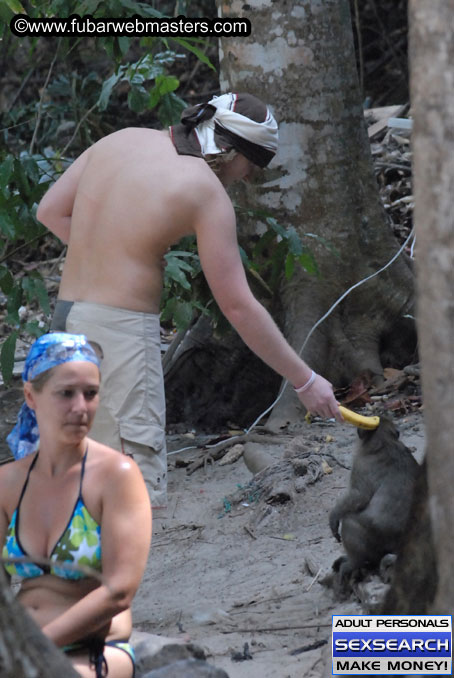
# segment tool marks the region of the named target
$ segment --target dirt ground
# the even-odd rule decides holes
[[[154,511],[152,548],[146,572],[133,606],[135,629],[162,636],[189,640],[204,650],[209,663],[226,671],[230,678],[325,678],[331,675],[331,615],[371,612],[385,589],[376,575],[359,590],[362,601],[356,598],[341,602],[335,599],[332,590],[321,583],[342,550],[331,534],[328,525],[328,513],[348,484],[349,470],[357,436],[356,429],[351,425],[316,421],[309,425],[304,419],[301,425],[276,436],[257,429],[253,433],[253,441],[235,449],[237,460],[226,464],[230,451],[201,447],[213,444],[214,436],[169,435],[169,499],[167,508]],[[13,424],[22,399],[21,385],[18,379],[13,388],[0,387],[0,461],[10,455],[4,439]],[[403,441],[421,461],[424,449],[424,426],[421,412],[413,412],[396,420]],[[244,461],[257,453],[269,456],[270,466],[254,476]]]
[[[304,422],[301,426],[275,439],[265,435],[262,443],[248,443],[248,453],[259,450],[273,457],[274,464],[253,477],[241,455],[233,464],[225,464],[222,459],[210,463],[209,450],[190,449],[174,452],[206,440],[184,436],[169,436],[169,500],[167,509],[155,511],[152,548],[146,574],[134,604],[135,627],[140,631],[181,638],[186,635],[205,650],[209,663],[226,671],[230,678],[325,678],[331,675],[331,615],[370,612],[383,592],[383,586],[375,576],[363,588],[363,600],[336,601],[331,590],[320,583],[342,551],[328,529],[328,513],[347,485],[353,450],[357,439],[356,429],[348,424]],[[421,413],[415,412],[396,420],[404,443],[414,451],[417,459],[422,460],[424,444],[424,427]],[[205,464],[191,473],[189,464],[205,456]]]
[[[370,576],[348,600],[339,601],[324,581],[335,559],[342,554],[342,548],[330,533],[327,516],[348,483],[353,453],[358,439],[356,428],[346,423],[314,421],[310,424],[303,419],[300,425],[275,435],[260,428],[255,429],[246,444],[236,437],[229,438],[230,448],[219,438],[192,433],[167,435],[169,468],[168,507],[154,512],[152,545],[146,572],[133,605],[134,628],[138,632],[189,641],[203,649],[209,665],[225,670],[230,678],[328,678],[331,674],[331,618],[333,614],[375,613],[386,589],[377,576]],[[11,457],[5,439],[15,422],[22,399],[22,381],[16,376],[13,386],[7,389],[0,384],[0,464]],[[419,462],[423,458],[425,439],[422,411],[415,410],[403,416],[394,416],[402,440],[414,453]],[[257,454],[268,457],[269,465],[255,476],[250,469],[251,459]]]

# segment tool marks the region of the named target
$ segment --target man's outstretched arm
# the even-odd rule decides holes
[[[285,339],[269,313],[253,295],[248,284],[238,248],[234,210],[227,200],[216,200],[216,207],[204,204],[204,213],[197,222],[196,231],[199,255],[203,271],[213,294],[222,312],[237,331],[249,348],[274,370],[289,381],[296,388],[302,387],[311,380],[312,370],[297,354]],[[309,387],[297,395],[307,410],[326,418],[335,417],[339,422],[343,420],[333,393],[332,385],[320,375],[316,375]]]

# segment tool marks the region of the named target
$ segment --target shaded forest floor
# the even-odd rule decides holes
[[[231,678],[325,678],[331,674],[331,615],[372,612],[386,589],[377,576],[371,576],[358,589],[358,595],[344,601],[337,601],[332,591],[322,583],[342,549],[330,533],[328,522],[329,511],[347,486],[352,455],[357,438],[356,429],[347,424],[314,422],[287,433],[276,441],[264,435],[264,443],[247,443],[244,453],[259,450],[273,458],[272,465],[253,476],[241,456],[231,464],[224,463],[227,457],[210,463],[209,450],[192,449],[171,453],[193,444],[206,444],[208,440],[175,435],[169,438],[169,500],[167,508],[155,512],[151,553],[145,576],[134,604],[135,629],[151,633],[182,638],[188,635],[191,641],[204,649],[209,663],[226,671]],[[420,410],[396,419],[404,443],[414,451],[417,459],[422,459],[424,444],[424,427]],[[203,457],[206,463],[195,470]],[[306,468],[306,475],[300,475],[302,466]]]
[[[202,648],[210,665],[225,669],[230,678],[325,678],[331,674],[331,614],[373,613],[386,590],[377,575],[369,576],[349,599],[340,602],[323,582],[342,549],[329,531],[328,514],[347,486],[353,453],[357,439],[356,429],[352,425],[318,421],[303,423],[275,437],[258,428],[251,442],[239,446],[232,437],[230,450],[224,448],[222,457],[206,446],[218,440],[213,436],[197,436],[192,433],[168,436],[169,460],[169,501],[166,509],[155,510],[153,518],[153,540],[146,572],[133,606],[134,627],[137,631],[189,641]],[[394,416],[404,442],[421,461],[424,448],[424,425],[421,409]],[[4,440],[14,421],[22,396],[18,380],[12,389],[0,388],[0,459],[9,456]],[[254,476],[243,460],[257,454],[266,455],[270,465]]]

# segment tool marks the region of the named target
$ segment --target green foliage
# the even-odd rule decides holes
[[[0,367],[5,383],[9,383],[12,377],[13,371],[15,351],[16,344],[18,337],[18,330],[13,330],[1,346],[0,355]]]
[[[164,288],[161,305],[161,322],[166,323],[172,323],[179,330],[184,330],[190,325],[195,315],[199,313],[211,315],[210,308],[214,303],[205,282],[196,248],[195,237],[187,237],[165,255],[166,264],[164,278]]]
[[[173,65],[176,59],[183,59],[184,55],[168,50],[154,55],[146,54],[135,63],[122,65],[103,83],[97,104],[100,111],[106,111],[115,87],[122,82],[127,82],[130,87],[128,95],[128,105],[133,112],[138,114],[148,109],[157,109],[157,113],[162,126],[167,126],[178,121],[182,110],[187,104],[174,93],[179,87],[179,79],[166,73],[166,69]],[[145,85],[149,82],[153,82],[153,87],[148,91]]]
[[[153,113],[161,126],[167,126],[177,121],[186,104],[177,91],[181,84],[175,74],[176,62],[184,63],[189,54],[193,54],[208,67],[215,70],[205,53],[208,42],[200,38],[156,37],[133,38],[122,36],[96,36],[96,50],[89,36],[32,37],[18,38],[9,33],[8,24],[16,11],[24,11],[32,18],[47,18],[91,15],[95,18],[129,18],[134,15],[146,18],[165,18],[165,14],[146,3],[132,0],[54,0],[44,3],[40,0],[24,0],[20,10],[17,0],[0,0],[0,33],[5,39],[0,42],[0,60],[14,62],[14,55],[21,52],[20,61],[28,56],[28,71],[21,74],[27,78],[36,71],[35,57],[40,64],[47,45],[52,44],[55,63],[48,65],[49,82],[41,97],[24,101],[22,97],[13,98],[13,103],[2,115],[2,131],[6,145],[19,141],[23,144],[29,144],[33,134],[37,149],[43,154],[47,145],[58,146],[66,152],[70,146],[77,147],[79,152],[112,130],[112,126],[126,126],[112,110],[126,103],[132,117]],[[39,115],[39,134],[35,135],[38,111]],[[174,12],[169,3],[160,3],[168,6],[169,13]],[[68,143],[68,130],[74,131]],[[41,87],[47,77],[44,70]],[[125,83],[127,89],[125,102]]]
[[[197,47],[197,43],[206,45],[206,41],[199,39],[194,39],[190,40],[186,38],[174,38],[173,41],[177,44],[181,46],[194,54],[198,59],[200,61],[206,65],[215,72],[216,70],[214,66],[204,52]]]
[[[310,275],[320,276],[315,255],[306,243],[310,239],[314,239],[321,245],[329,249],[334,255],[338,256],[338,252],[324,239],[314,234],[306,233],[301,237],[294,226],[283,226],[269,213],[259,210],[246,210],[247,217],[259,220],[267,226],[267,230],[258,238],[250,253],[244,263],[252,275],[266,281],[266,285],[272,294],[277,290],[283,273],[287,280],[291,279],[299,266]]]
[[[299,266],[310,275],[320,275],[314,254],[306,244],[306,240],[314,239],[337,255],[334,249],[323,239],[313,234],[304,234],[304,241],[293,226],[283,226],[271,214],[257,210],[246,210],[245,214],[266,224],[267,230],[253,242],[240,249],[242,261],[248,275],[252,277],[271,298],[277,293],[283,274],[289,281]],[[201,268],[194,237],[188,237],[183,240],[165,256],[166,262],[161,317],[162,323],[173,323],[178,330],[183,330],[189,327],[195,316],[202,313],[210,316],[215,326],[221,327],[224,319],[216,303],[212,297]]]
[[[46,315],[50,313],[49,301],[45,284],[41,274],[35,269],[24,271],[14,263],[14,257],[20,253],[29,257],[37,243],[46,235],[46,229],[37,222],[34,213],[36,205],[46,188],[47,182],[40,183],[41,171],[38,163],[43,159],[38,156],[32,156],[24,152],[18,157],[0,152],[0,292],[4,296],[6,307],[6,315],[4,322],[12,331],[1,346],[0,365],[4,381],[8,382],[12,375],[16,342],[21,334],[37,336],[47,330],[46,326],[40,327],[37,322],[28,323],[22,319],[20,312],[21,306],[38,304]]]

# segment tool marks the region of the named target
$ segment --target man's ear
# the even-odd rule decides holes
[[[29,407],[34,410],[35,408],[35,403],[33,387],[29,381],[25,382],[23,388],[25,401],[28,406]]]

